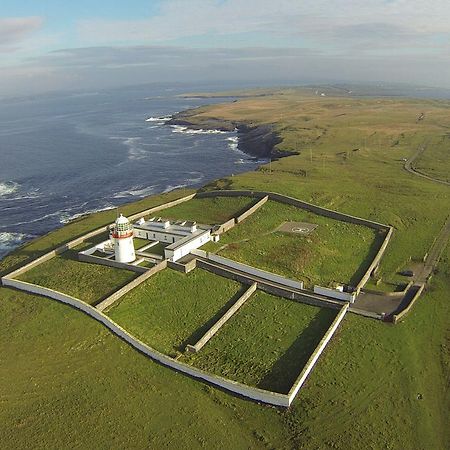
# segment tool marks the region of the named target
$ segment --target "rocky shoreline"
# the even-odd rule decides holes
[[[203,117],[195,116],[195,110],[187,110],[176,114],[165,124],[170,125],[176,125],[186,127],[190,129],[203,130],[236,131],[238,136],[238,149],[243,152],[251,156],[258,158],[265,158],[273,160],[292,155],[292,152],[280,150],[276,146],[283,141],[278,132],[274,130],[271,125],[252,125],[242,122],[237,122],[211,117]]]

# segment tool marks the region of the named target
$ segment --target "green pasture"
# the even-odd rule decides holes
[[[261,291],[257,291],[241,308],[198,353],[188,357],[187,361],[197,367],[237,381],[264,389],[287,393],[325,333],[336,315],[336,310],[314,307],[270,295]]]
[[[107,313],[113,320],[144,342],[162,352],[172,355],[179,351],[183,351],[187,344],[194,344],[220,315],[235,301],[241,290],[240,284],[199,269],[196,269],[188,274],[182,274],[170,269],[164,269],[128,293],[115,305]]]

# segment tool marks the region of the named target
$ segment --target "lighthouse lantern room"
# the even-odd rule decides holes
[[[136,259],[133,241],[133,236],[134,232],[132,226],[127,218],[121,214],[116,220],[111,232],[110,237],[114,244],[115,256],[115,261],[123,263],[128,263],[132,262]]]

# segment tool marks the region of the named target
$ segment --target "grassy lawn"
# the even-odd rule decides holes
[[[257,291],[208,343],[200,352],[187,358],[190,363],[203,369],[243,383],[270,390],[287,393],[336,315],[337,310],[323,309],[298,303]]]
[[[134,247],[137,251],[138,250],[147,245],[151,242],[147,241],[149,240],[137,238],[133,238]]]
[[[3,448],[205,448],[356,449],[449,449],[449,418],[450,402],[448,386],[450,371],[448,319],[449,315],[450,251],[449,245],[429,287],[403,322],[395,326],[348,314],[289,410],[262,406],[211,387],[152,362],[83,313],[51,300],[0,287],[0,441]],[[379,270],[385,284],[404,282],[395,273],[411,261],[424,257],[449,212],[450,202],[448,187],[425,180],[404,171],[402,159],[414,154],[418,146],[431,139],[432,144],[417,162],[446,176],[438,137],[450,127],[449,102],[429,100],[314,97],[298,89],[272,95],[202,108],[198,122],[209,116],[220,119],[273,124],[283,139],[280,148],[300,152],[257,171],[230,177],[208,186],[277,191],[333,209],[393,225],[396,229]],[[138,317],[147,292],[137,299],[133,323],[139,324],[146,336],[164,314],[168,325],[153,332],[169,352],[204,326],[239,288],[222,295],[217,277],[209,287],[210,298],[194,291],[185,280],[199,275],[198,269],[187,276],[166,271],[176,282],[165,280],[149,299],[192,299],[180,310],[170,310],[168,302],[153,310]],[[116,211],[107,211],[77,220],[13,252],[0,262],[0,273],[4,273],[87,231],[114,221]],[[111,283],[97,285],[87,263],[74,270],[76,261],[57,259],[58,266],[47,269],[63,278],[56,287],[85,292],[90,285],[95,297]],[[305,324],[301,314],[292,324],[288,315],[281,317],[290,325],[283,328],[261,311],[267,329],[252,321],[247,324],[265,346],[271,329],[283,331],[275,354],[266,355],[265,362],[287,353]],[[153,197],[120,208],[125,216],[191,193],[186,190]],[[212,348],[225,338],[228,326],[245,335],[239,343],[244,348],[256,340],[232,322],[246,316],[244,308],[202,351],[211,351],[211,364],[217,364]],[[194,206],[191,214],[181,210],[179,218],[210,222],[235,214],[233,208],[208,217],[207,207],[196,213]],[[196,318],[196,294],[203,310],[211,308],[208,317]],[[230,355],[239,362],[240,349],[232,347]],[[257,381],[255,361],[248,372]],[[48,276],[43,272],[36,277],[40,283]],[[422,122],[415,121],[422,111],[426,114]],[[246,307],[259,306],[252,298]],[[225,361],[220,367],[233,367]],[[110,279],[117,283],[117,272]]]
[[[114,292],[137,276],[135,272],[128,271],[100,265],[76,261],[76,252],[72,251],[68,251],[32,269],[19,277],[20,280],[50,288],[67,294],[94,305]]]
[[[195,198],[190,201],[165,210],[157,214],[167,218],[171,219],[192,220],[204,224],[217,224],[225,222],[231,218],[237,216],[243,210],[250,206],[254,200],[250,198],[240,197],[234,198],[205,198],[201,199]]]
[[[383,237],[378,235],[371,229],[330,219],[307,212],[291,206],[269,201],[245,221],[221,236],[221,240],[215,244],[209,243],[207,250],[216,251],[223,256],[295,279],[303,280],[309,288],[315,283],[328,284],[333,281],[356,284],[366,270],[378,248]],[[302,221],[320,225],[312,233],[306,236],[275,231],[282,223],[288,221]]]
[[[236,300],[236,296],[241,290],[240,284],[199,269],[193,271],[186,275],[167,269],[158,273],[123,297],[108,313],[111,318],[143,341],[158,350],[168,354],[183,350],[187,344],[194,344],[219,316]]]

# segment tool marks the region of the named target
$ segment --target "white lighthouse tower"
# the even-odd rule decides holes
[[[116,220],[111,233],[111,238],[114,242],[115,256],[115,260],[119,262],[126,263],[132,262],[136,259],[133,241],[133,228],[128,219],[121,214]]]

